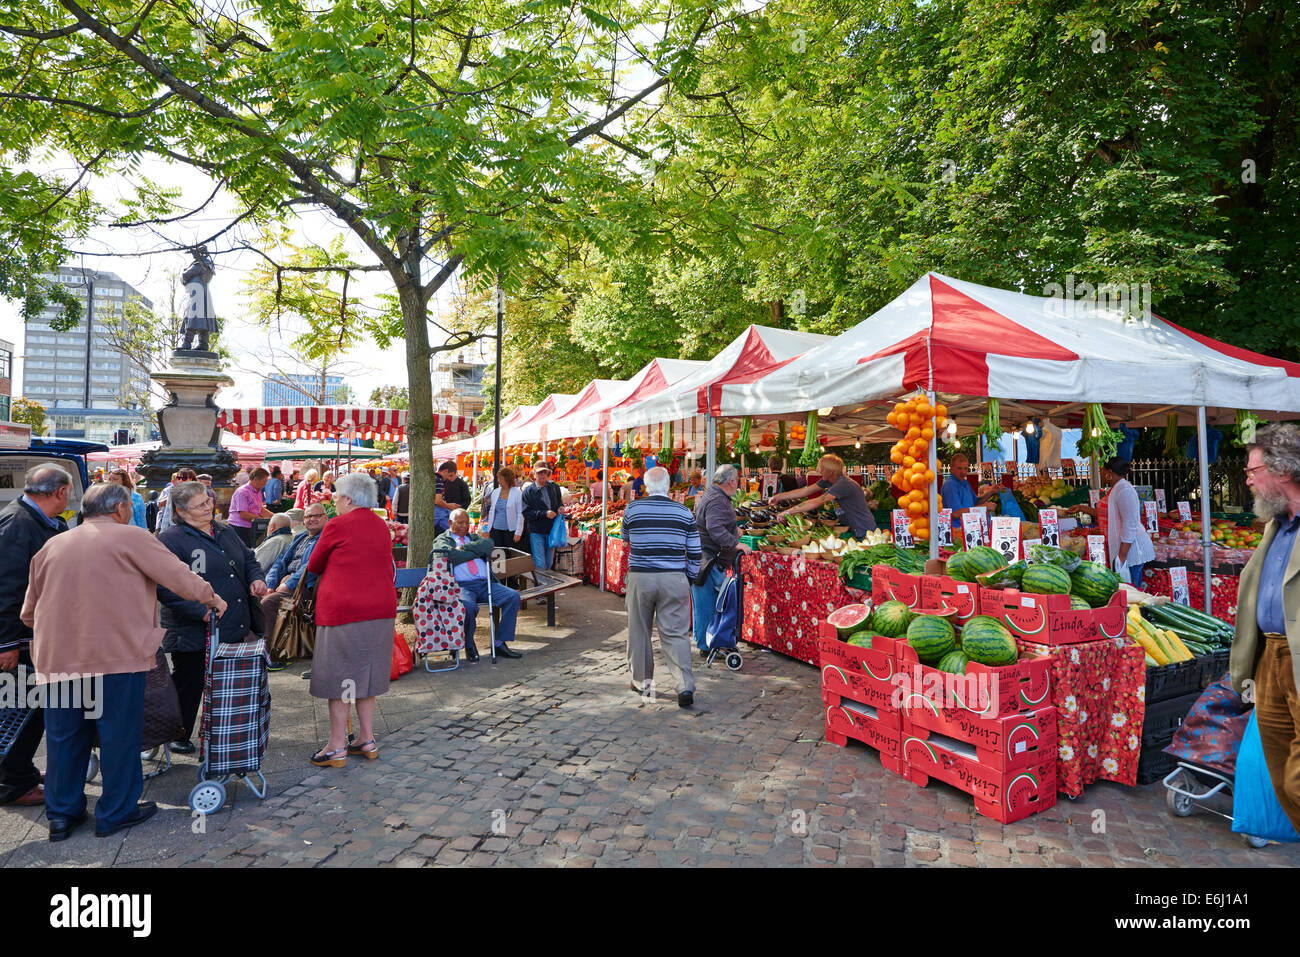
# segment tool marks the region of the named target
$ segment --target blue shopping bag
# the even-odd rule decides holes
[[[1278,802],[1264,757],[1254,712],[1252,709],[1237,758],[1234,790],[1232,832],[1284,842],[1300,842],[1300,838]]]
[[[568,535],[567,522],[563,516],[557,516],[553,523],[549,537],[548,546],[552,548],[556,548],[565,547],[568,543]]]
[[[733,572],[729,572],[719,593],[714,614],[706,630],[705,643],[708,649],[726,649],[736,647],[739,624],[739,602],[737,577]]]

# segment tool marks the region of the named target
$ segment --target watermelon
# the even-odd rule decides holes
[[[1032,564],[1025,571],[1021,581],[1021,590],[1028,593],[1047,594],[1069,594],[1071,590],[1071,580],[1068,574],[1058,566],[1045,564]]]
[[[965,674],[966,669],[969,659],[961,649],[956,649],[946,654],[938,663],[937,668],[941,671],[954,674]]]
[[[847,644],[857,647],[868,648],[872,648],[872,639],[878,636],[869,631],[861,631],[848,638]]]
[[[913,619],[907,629],[907,642],[916,652],[921,662],[932,665],[936,664],[946,655],[956,649],[956,636],[952,625],[945,616],[919,614]]]
[[[1083,560],[1071,575],[1072,593],[1087,602],[1090,607],[1097,608],[1107,605],[1119,587],[1119,577],[1098,563]]]
[[[888,601],[876,608],[871,620],[875,631],[887,637],[903,637],[915,616],[908,606],[899,601]]]
[[[826,621],[835,627],[841,639],[851,635],[861,629],[871,617],[871,610],[869,605],[859,603],[845,606],[837,609],[827,616]]]
[[[962,640],[962,650],[970,660],[986,665],[997,666],[1014,664],[1018,657],[1018,650],[1011,632],[1000,622],[990,616],[978,615],[969,619],[963,627]]]
[[[948,575],[956,580],[974,583],[979,575],[988,574],[1005,567],[1007,563],[1000,552],[988,546],[978,546],[956,554],[946,562]]]
[[[1073,593],[1073,587],[1070,597],[1070,606],[1072,610],[1091,610],[1091,605],[1084,599]]]

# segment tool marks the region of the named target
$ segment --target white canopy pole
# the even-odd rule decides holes
[[[716,469],[716,419],[709,413],[706,417],[706,473],[703,479],[704,485],[707,486],[712,483],[712,477]]]
[[[472,437],[471,442],[472,468],[471,484],[472,488],[477,488],[477,472],[478,470],[477,439]]]
[[[609,455],[609,436],[607,431],[602,433],[602,470],[601,474],[602,502],[600,529],[600,568],[598,585],[600,591],[604,591],[606,554],[606,526],[610,488],[608,477]]]
[[[934,435],[928,443],[928,467],[935,477],[929,486],[929,557],[936,560],[939,556],[939,548],[937,538],[938,510],[938,485],[939,471],[937,461],[937,445],[940,438],[936,421]],[[936,397],[934,391],[928,391],[927,395],[932,409],[936,403]]]
[[[1204,612],[1211,615],[1212,601],[1212,588],[1211,565],[1212,560],[1211,515],[1209,493],[1206,410],[1204,406],[1198,406],[1197,415],[1198,444],[1201,500],[1201,514],[1204,582]]]

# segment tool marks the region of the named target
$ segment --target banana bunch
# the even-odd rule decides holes
[[[1190,660],[1195,657],[1174,632],[1168,629],[1161,629],[1143,619],[1139,613],[1137,605],[1129,605],[1127,621],[1127,635],[1145,650],[1147,667],[1155,667],[1168,665]]]

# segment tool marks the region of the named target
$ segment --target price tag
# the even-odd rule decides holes
[[[1041,533],[1042,544],[1059,548],[1059,530],[1057,509],[1053,508],[1039,509],[1039,521]]]
[[[908,515],[904,509],[895,509],[891,512],[894,542],[899,547],[912,547],[913,543],[911,534],[908,526],[909,522]]]
[[[952,510],[948,508],[939,509],[936,524],[937,543],[941,547],[953,548],[952,522]]]
[[[779,486],[779,476],[772,474],[765,474],[762,479],[762,495],[764,499],[767,499],[776,494],[777,494]]]
[[[994,516],[992,520],[992,547],[1001,553],[1005,561],[1009,564],[1015,562],[1019,551],[1019,519],[1013,516]]]
[[[1174,602],[1186,606],[1190,605],[1187,570],[1185,566],[1174,566],[1169,568],[1171,588],[1171,597]]]
[[[1158,510],[1163,513],[1167,511],[1166,494],[1165,489],[1154,489],[1154,498],[1157,504]]]
[[[1094,508],[1098,506],[1100,501],[1101,495],[1100,490],[1096,489],[1089,489],[1089,505]]]
[[[1089,560],[1105,566],[1107,565],[1105,554],[1105,537],[1101,535],[1087,535],[1087,543],[1089,555]]]
[[[1189,501],[1178,501],[1177,507],[1180,520],[1184,522],[1192,522],[1192,513]]]
[[[1032,549],[1036,546],[1041,544],[1041,539],[1026,539],[1022,541],[1023,557],[1025,561],[1032,562]]]
[[[1149,534],[1154,535],[1158,535],[1158,517],[1157,504],[1153,501],[1143,502],[1146,524],[1146,528]]]
[[[963,536],[966,549],[986,544],[987,540],[988,524],[987,507],[977,506],[969,508],[963,520]]]

